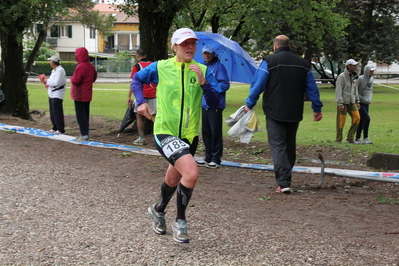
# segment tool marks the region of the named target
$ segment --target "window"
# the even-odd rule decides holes
[[[54,25],[56,26],[52,26],[50,29],[51,34],[49,35],[52,37],[59,37],[59,33],[58,26]]]
[[[39,33],[42,29],[43,31],[44,25],[43,24],[36,24],[36,32]]]
[[[59,26],[59,32],[60,36],[58,37],[65,38],[72,38],[72,26],[70,25],[66,25],[68,26]]]
[[[90,37],[91,39],[95,39],[96,37],[96,29],[92,27],[90,27]]]
[[[56,26],[52,26],[50,30],[51,32],[51,37],[71,38],[72,38],[72,25],[68,25],[64,26],[54,25]]]

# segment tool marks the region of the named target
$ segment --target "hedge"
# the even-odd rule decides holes
[[[52,69],[49,63],[49,61],[36,61],[35,64],[32,69],[32,72],[39,74],[43,74],[47,75],[47,76],[51,74],[51,71]],[[61,64],[64,69],[65,69],[67,77],[68,76],[72,76],[75,69],[77,65],[77,62],[75,61],[62,61]]]
[[[97,72],[123,73],[130,73],[132,66],[130,60],[97,60]],[[52,69],[49,64],[49,61],[36,61],[32,69],[32,72],[40,74],[50,75]],[[72,76],[75,69],[77,65],[77,61],[62,61],[61,64],[65,70],[67,76]]]

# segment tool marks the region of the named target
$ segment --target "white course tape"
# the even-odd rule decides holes
[[[87,145],[95,147],[116,149],[125,151],[138,153],[152,155],[160,155],[157,150],[146,149],[133,147],[125,145],[109,143],[103,143],[95,141],[90,141],[77,142],[75,137],[63,134],[53,134],[43,130],[31,128],[17,126],[13,126],[0,123],[0,130],[11,131],[18,132],[16,133],[26,134],[39,137],[43,137],[56,140],[70,142],[68,143],[76,144]]]
[[[68,142],[74,144],[88,145],[89,146],[114,149],[143,154],[161,156],[157,150],[139,148],[120,144],[106,143],[91,141],[77,142],[75,137],[62,134],[53,134],[43,130],[3,124],[0,123],[0,130],[8,131],[12,131],[23,134],[27,134],[39,137],[45,137],[51,139]],[[371,180],[375,181],[394,182],[399,183],[399,173],[385,172],[373,172],[342,169],[324,168],[324,174]],[[233,167],[273,171],[274,169],[273,165],[256,164],[242,163],[226,161],[222,161],[221,165]],[[317,174],[321,174],[321,168],[317,167],[302,167],[298,166],[293,168],[293,172]]]

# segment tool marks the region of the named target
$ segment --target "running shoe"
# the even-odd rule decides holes
[[[208,162],[207,162],[204,160],[200,160],[196,161],[196,162],[198,166],[207,166]]]
[[[278,193],[290,194],[291,192],[291,191],[290,187],[283,188],[282,189],[279,185],[276,190],[277,194]]]
[[[220,165],[214,162],[211,162],[207,164],[206,165],[207,168],[215,169],[220,167]]]
[[[166,232],[165,213],[163,212],[157,212],[155,209],[155,205],[157,204],[153,204],[152,206],[148,208],[148,215],[153,219],[152,223],[152,227],[153,231],[157,234],[165,234]]]
[[[176,222],[174,222],[172,227],[173,233],[173,238],[176,242],[181,243],[189,243],[189,236],[187,232],[187,227],[186,220],[179,220]]]
[[[146,139],[142,137],[140,137],[136,139],[133,143],[133,144],[138,145],[146,145]]]

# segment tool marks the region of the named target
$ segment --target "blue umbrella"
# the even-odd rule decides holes
[[[208,45],[213,47],[221,62],[225,67],[227,71],[230,81],[240,82],[245,83],[251,83],[256,70],[258,67],[255,62],[253,58],[236,42],[231,40],[220,34],[216,33],[199,32],[195,32],[198,38],[196,54],[194,60],[201,63],[205,61],[202,57],[202,50],[204,46]]]

